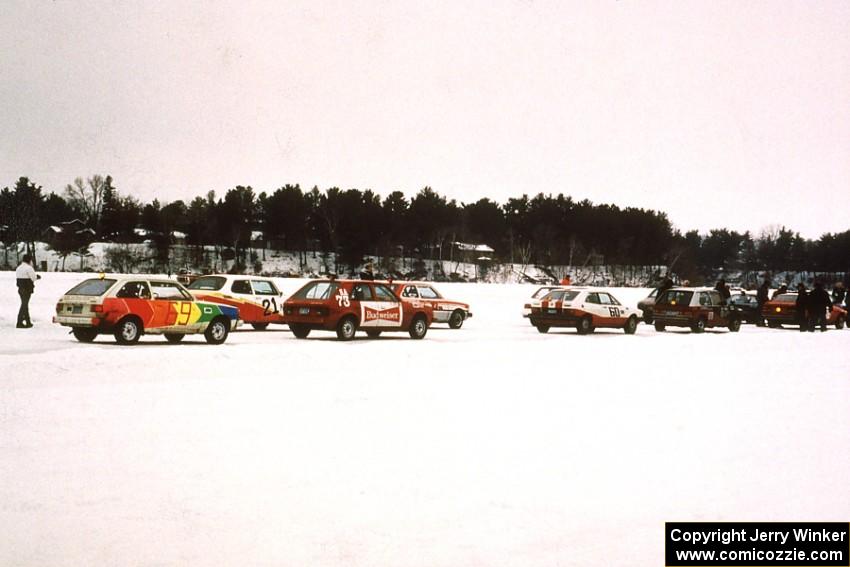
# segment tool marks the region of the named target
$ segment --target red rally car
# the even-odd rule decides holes
[[[407,331],[412,339],[423,339],[433,319],[433,309],[426,303],[418,299],[403,299],[394,294],[389,283],[371,281],[326,279],[310,281],[284,302],[284,320],[297,338],[306,338],[312,330],[336,331],[339,340],[352,340],[359,329],[365,331],[370,338],[377,338],[384,331]]]
[[[465,320],[472,317],[469,304],[444,298],[431,284],[417,282],[393,282],[393,289],[394,293],[402,298],[418,299],[432,307],[433,311],[433,323],[447,323],[451,329],[460,329]]]
[[[762,308],[762,313],[770,328],[780,328],[783,324],[794,325],[799,325],[800,321],[797,319],[796,304],[798,294],[795,292],[789,292],[777,296],[764,304]],[[847,311],[839,306],[835,305],[826,314],[826,323],[829,325],[834,325],[836,329],[843,329],[847,319]]]
[[[707,328],[715,328],[724,327],[733,332],[739,332],[742,318],[739,309],[734,305],[724,304],[719,292],[712,288],[692,288],[680,287],[667,290],[659,295],[654,307],[654,322],[655,330],[661,332],[665,331],[667,327],[689,327],[694,333],[701,333]]]

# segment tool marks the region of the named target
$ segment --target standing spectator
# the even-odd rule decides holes
[[[731,292],[729,287],[726,283],[724,278],[720,278],[716,283],[715,290],[718,291],[721,297],[721,305],[727,305],[729,300],[731,296]]]
[[[775,290],[770,299],[774,299],[778,296],[782,294],[787,293],[788,290],[787,285],[783,284],[780,287]]]
[[[17,328],[30,328],[33,326],[30,316],[28,306],[30,297],[34,291],[34,283],[39,278],[31,264],[32,260],[31,255],[25,254],[15,273],[19,296],[21,301],[17,319]]]
[[[800,332],[804,332],[809,329],[809,295],[806,287],[802,282],[797,285],[797,293],[798,293],[795,305],[795,310],[796,318],[799,324],[799,328]]]
[[[832,307],[833,303],[824,287],[822,282],[817,281],[809,297],[809,330],[814,331],[815,327],[819,325],[822,332],[826,331],[827,310],[832,311]]]
[[[832,304],[840,306],[842,302],[844,302],[847,294],[844,286],[843,282],[839,281],[840,282],[836,282],[832,292]]]
[[[769,293],[771,282],[770,277],[765,276],[763,281],[756,294],[758,314],[757,317],[757,326],[764,326],[763,309],[764,304],[769,300]]]

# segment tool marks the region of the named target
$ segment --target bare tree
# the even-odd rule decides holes
[[[65,197],[69,204],[83,216],[82,220],[98,233],[104,202],[104,194],[112,185],[112,176],[95,175],[85,181],[79,177],[75,179],[73,183],[66,186]]]

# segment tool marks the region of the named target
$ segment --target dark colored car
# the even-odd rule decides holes
[[[729,305],[735,307],[740,316],[742,322],[752,324],[758,324],[764,321],[759,308],[756,296],[745,294],[737,294],[730,297],[729,301]]]
[[[796,308],[797,292],[791,292],[778,295],[774,298],[764,304],[762,313],[770,328],[778,328],[784,325],[800,325],[800,321],[797,317]],[[826,323],[829,325],[834,325],[836,329],[843,329],[847,319],[847,311],[838,306],[833,306],[832,310],[828,310],[826,314]]]
[[[653,324],[653,317],[654,309],[659,288],[655,288],[647,297],[638,302],[637,307],[642,313],[642,319],[645,324]]]
[[[735,333],[740,330],[741,318],[735,306],[724,305],[719,292],[711,288],[681,288],[669,289],[659,295],[654,311],[654,324],[656,331],[662,332],[669,326],[688,327],[695,333],[703,332],[707,328],[724,327]]]

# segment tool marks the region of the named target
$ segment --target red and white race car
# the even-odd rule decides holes
[[[210,301],[233,306],[238,308],[240,318],[244,323],[251,324],[255,330],[265,330],[270,323],[280,324],[284,323],[282,311],[283,303],[283,295],[272,280],[268,278],[242,275],[217,274],[200,276],[192,281],[187,288],[193,296],[202,301]]]
[[[358,330],[363,330],[371,338],[377,338],[383,332],[407,331],[412,339],[423,339],[433,319],[433,309],[426,303],[418,299],[405,299],[397,297],[387,282],[327,279],[310,281],[284,302],[284,319],[297,338],[306,338],[312,330],[336,331],[339,340],[352,340]]]
[[[531,315],[532,303],[535,300],[539,300],[549,293],[554,290],[564,289],[564,286],[558,285],[546,285],[538,288],[531,296],[529,301],[524,304],[522,314],[523,318],[527,318]]]
[[[627,334],[634,334],[638,324],[638,315],[634,310],[621,304],[614,296],[604,289],[584,287],[565,287],[552,290],[541,298],[531,301],[529,320],[541,333],[547,333],[551,327],[575,327],[579,334],[589,334],[597,328],[609,328],[622,329]]]
[[[394,293],[402,298],[419,299],[423,302],[429,304],[433,310],[433,323],[447,323],[451,329],[460,329],[465,320],[472,317],[469,304],[444,298],[431,284],[418,282],[393,282],[393,289]]]

